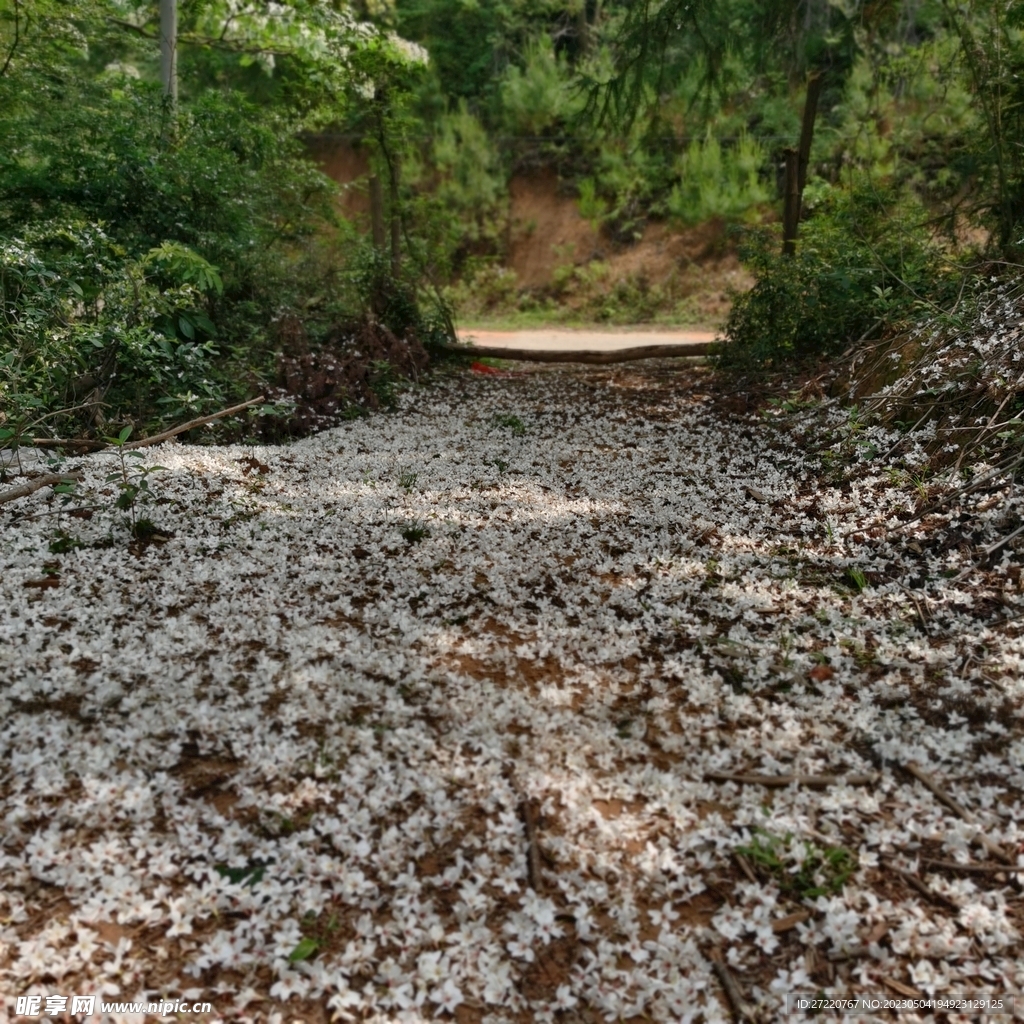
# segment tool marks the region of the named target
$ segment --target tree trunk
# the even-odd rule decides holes
[[[385,239],[384,210],[383,192],[380,180],[377,175],[372,175],[369,180],[369,190],[373,244],[376,249],[383,252],[386,244]]]
[[[163,94],[172,109],[176,108],[178,99],[178,90],[176,62],[177,54],[177,0],[160,0],[160,69]]]
[[[785,158],[785,186],[783,220],[783,254],[791,258],[795,253],[801,198],[799,184],[798,151],[788,147],[784,152]]]
[[[806,179],[817,111],[824,78],[818,73],[812,73],[809,77],[803,114],[798,154],[798,189],[801,197],[806,184]]]
[[[786,166],[785,189],[785,201],[783,219],[783,251],[786,256],[794,256],[802,203],[802,195],[805,187],[816,117],[823,81],[821,75],[815,72],[809,75],[798,150],[789,149],[785,151]]]
[[[401,224],[399,202],[399,165],[397,154],[391,161],[390,186],[390,207],[391,261],[392,275],[397,281],[401,271]]]

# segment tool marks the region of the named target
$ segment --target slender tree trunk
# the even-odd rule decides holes
[[[808,80],[807,91],[803,113],[798,154],[798,186],[801,197],[805,186],[814,131],[816,117],[823,81],[821,75],[817,73],[812,73]]]
[[[802,196],[806,182],[815,123],[823,81],[819,73],[812,73],[808,80],[798,150],[786,149],[785,154],[786,161],[785,200],[783,219],[783,251],[786,256],[794,256],[802,203]]]
[[[177,0],[160,0],[160,69],[163,94],[172,109],[176,108],[178,99],[177,66]]]
[[[392,276],[397,280],[401,271],[401,224],[399,200],[399,164],[397,155],[394,155],[390,163],[390,220]]]
[[[376,175],[372,175],[369,180],[369,190],[373,246],[382,253],[386,247],[385,236],[385,225],[383,193],[380,178]]]
[[[798,151],[788,147],[784,152],[785,158],[785,185],[783,219],[783,254],[788,257],[795,255],[801,201],[799,182],[799,164]]]

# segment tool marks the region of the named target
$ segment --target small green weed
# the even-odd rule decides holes
[[[51,554],[66,554],[74,550],[85,547],[84,542],[70,534],[64,530],[58,530],[49,544],[48,549]]]
[[[791,391],[788,398],[772,398],[768,400],[768,405],[778,409],[785,413],[793,413],[816,407],[819,403],[813,399],[800,398],[800,391]]]
[[[864,572],[858,568],[854,567],[850,567],[846,571],[844,578],[847,585],[858,593],[862,592],[869,586],[869,582]]]
[[[371,362],[371,370],[368,380],[368,386],[377,398],[383,408],[390,410],[396,408],[398,395],[402,383],[393,366],[386,360],[379,360]]]
[[[238,867],[231,867],[223,863],[215,865],[215,869],[220,876],[227,879],[233,884],[242,884],[251,887],[257,884],[264,876],[266,869],[272,862],[258,859],[249,860],[245,865]]]
[[[303,961],[311,958],[320,949],[320,944],[316,939],[309,937],[304,937],[298,943],[293,951],[288,955],[288,961],[294,963]]]
[[[784,837],[779,837],[755,826],[750,843],[736,847],[736,851],[748,859],[755,868],[773,877],[782,889],[804,899],[813,899],[823,895],[838,894],[858,866],[856,855],[844,847],[819,847],[807,841],[797,846],[793,835],[789,833]]]
[[[500,414],[495,416],[493,421],[496,426],[502,428],[510,429],[514,436],[523,436],[526,432],[526,426],[522,420],[517,416],[512,414]]]
[[[146,466],[139,464],[144,458],[141,452],[125,449],[133,430],[131,426],[124,427],[117,437],[106,437],[104,441],[116,448],[119,458],[119,468],[106,477],[106,481],[117,486],[119,493],[114,503],[115,507],[125,514],[126,523],[135,539],[143,539],[140,535],[140,522],[146,523],[150,527],[148,537],[156,530],[150,520],[138,520],[138,507],[152,498],[149,480],[150,475],[159,471],[166,471],[166,467],[156,466]]]
[[[413,544],[431,536],[429,530],[421,525],[414,524],[402,529],[401,534],[408,544]]]

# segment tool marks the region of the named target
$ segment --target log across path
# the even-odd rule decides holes
[[[466,354],[527,361],[550,362],[611,363],[651,358],[690,357],[706,356],[716,336],[713,332],[690,330],[661,330],[622,328],[612,330],[551,328],[515,331],[501,331],[466,328],[459,332],[460,345],[466,346]]]

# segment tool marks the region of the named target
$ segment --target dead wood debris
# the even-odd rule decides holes
[[[537,813],[535,801],[524,797],[521,803],[521,812],[526,834],[527,846],[527,862],[528,880],[531,887],[537,895],[543,895],[545,888],[540,858],[540,853],[537,838]]]
[[[759,785],[771,788],[782,788],[794,784],[811,788],[823,788],[835,785],[870,785],[879,781],[880,775],[876,773],[840,775],[767,775],[751,774],[707,773],[704,777],[707,782],[733,782],[738,784]]]
[[[76,481],[80,481],[84,478],[82,473],[78,472],[58,474],[49,473],[43,474],[17,486],[0,493],[0,504],[12,501],[29,495],[45,487]]]
[[[755,1017],[753,1008],[748,1004],[736,980],[722,959],[720,951],[716,949],[711,951],[709,958],[715,974],[726,996],[736,1021],[753,1021]]]
[[[1015,866],[1015,860],[1001,847],[982,833],[974,815],[955,800],[939,783],[936,779],[915,762],[907,762],[903,767],[942,803],[966,822],[980,829],[973,839],[992,856],[1006,864]]]

